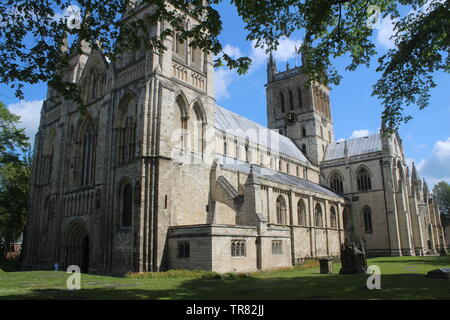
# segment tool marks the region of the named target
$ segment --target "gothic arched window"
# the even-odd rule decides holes
[[[297,208],[298,218],[298,224],[302,226],[306,226],[306,208],[304,200],[299,200]]]
[[[330,227],[333,228],[337,228],[337,216],[336,211],[333,205],[330,210]]]
[[[285,111],[285,101],[283,92],[280,92],[280,107],[281,113],[284,113]]]
[[[323,219],[322,208],[320,204],[318,202],[315,207],[315,226],[318,227],[323,227]]]
[[[363,213],[364,229],[365,233],[371,233],[373,232],[372,225],[372,212],[369,206],[364,206],[362,212]]]
[[[277,199],[276,203],[277,223],[277,224],[281,225],[285,225],[286,223],[286,217],[287,213],[286,204],[284,197],[280,195]]]
[[[367,191],[372,189],[371,182],[370,174],[368,170],[366,168],[362,167],[358,170],[357,176],[357,180],[358,190],[361,191]]]
[[[92,122],[90,121],[86,128],[82,137],[81,152],[81,162],[80,181],[80,185],[83,186],[93,183],[95,176],[95,166],[96,152],[97,138],[96,131]]]
[[[302,109],[303,108],[302,93],[301,89],[299,88],[297,89],[298,101],[298,105],[299,109]]]
[[[294,99],[293,94],[291,90],[289,90],[289,98],[290,110],[294,110]]]
[[[119,109],[120,108],[118,117],[116,121],[117,138],[117,164],[119,165],[128,164],[134,159],[136,151],[136,125],[137,103],[135,99],[128,96],[124,98],[125,104],[123,101],[120,105]]]
[[[334,171],[330,176],[330,188],[339,193],[343,193],[343,184],[341,175],[338,172]]]
[[[307,153],[307,149],[305,144],[303,144],[302,147],[302,151],[305,156]]]
[[[131,185],[128,183],[124,185],[122,193],[122,226],[125,227],[130,227],[132,224],[132,212],[133,204],[132,189]]]
[[[199,103],[195,103],[193,108],[194,114],[192,118],[193,120],[191,124],[193,128],[189,128],[191,132],[192,151],[199,154],[203,154],[204,148],[204,116],[201,107]]]

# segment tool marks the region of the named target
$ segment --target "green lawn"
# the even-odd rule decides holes
[[[0,268],[0,299],[228,299],[368,299],[450,299],[450,281],[425,278],[426,272],[441,267],[450,267],[450,256],[445,257],[409,257],[369,259],[368,265],[377,265],[382,269],[381,290],[368,290],[366,286],[367,275],[320,275],[317,267],[303,270],[284,270],[252,274],[250,279],[234,280],[213,280],[197,279],[192,277],[132,279],[90,275],[81,275],[81,290],[73,291],[66,289],[66,281],[69,275],[63,272],[10,272],[11,267]],[[335,273],[339,271],[340,265],[334,264]]]

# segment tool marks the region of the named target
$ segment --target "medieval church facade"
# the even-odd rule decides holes
[[[66,76],[82,88],[86,111],[81,113],[77,106],[59,97],[50,88],[41,112],[41,120],[35,143],[29,217],[25,232],[23,265],[26,269],[52,268],[56,261],[60,266],[79,265],[85,273],[123,273],[131,271],[158,271],[172,269],[202,269],[220,272],[256,270],[290,266],[305,259],[337,256],[344,240],[361,241],[371,255],[421,255],[436,252],[445,242],[437,206],[413,166],[411,173],[406,164],[402,144],[398,135],[388,136],[381,134],[335,143],[328,87],[317,84],[308,85],[300,67],[278,72],[274,59],[270,57],[268,66],[267,103],[268,129],[215,104],[213,58],[175,37],[166,40],[167,51],[162,54],[141,51],[125,54],[112,63],[99,52],[82,45],[82,52],[71,52],[71,69]],[[132,14],[143,15],[148,8],[146,4],[135,7]],[[165,26],[161,22],[151,30],[156,36]],[[197,21],[187,16],[185,28],[191,28]]]

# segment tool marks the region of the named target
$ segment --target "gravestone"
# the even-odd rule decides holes
[[[433,270],[427,273],[427,278],[442,279],[450,279],[450,268],[441,268],[439,269]]]
[[[320,264],[320,273],[323,274],[332,274],[333,272],[333,264],[331,259],[327,258],[324,258],[319,260]]]
[[[446,256],[447,255],[447,251],[443,246],[440,251],[440,256]]]
[[[340,270],[340,274],[365,274],[367,270],[367,263],[365,250],[361,244],[349,243],[346,240],[345,243],[341,245],[341,259],[342,269]]]

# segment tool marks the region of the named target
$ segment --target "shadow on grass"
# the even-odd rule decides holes
[[[106,288],[87,288],[82,284],[82,290],[74,291],[59,289],[34,289],[24,294],[16,294],[0,297],[4,299],[45,299],[120,300],[128,299],[133,300],[146,299],[150,300],[163,299],[204,300],[238,300],[242,299],[253,300],[280,299],[284,300],[353,299],[450,299],[448,292],[449,280],[429,279],[423,274],[407,274],[385,275],[381,277],[381,290],[368,290],[366,284],[368,275],[321,275],[305,274],[295,277],[254,278],[245,280],[205,280],[191,279],[181,280],[176,287],[169,289],[152,288],[152,280],[137,279]],[[140,287],[133,288],[133,284]]]

